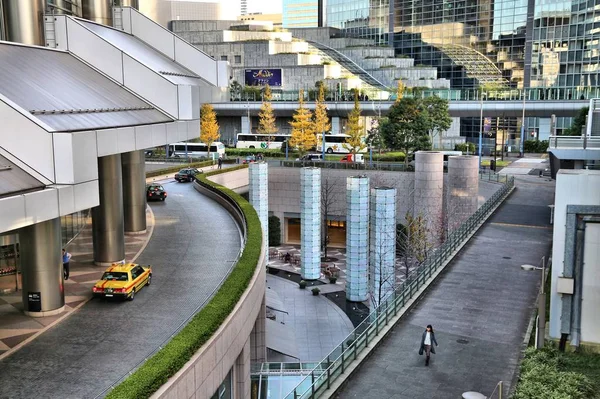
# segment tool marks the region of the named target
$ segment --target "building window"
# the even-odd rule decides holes
[[[225,379],[210,399],[233,399],[232,390],[232,371],[230,370]]]
[[[241,59],[241,55],[236,55],[235,54],[234,59],[235,64],[240,64],[242,63]]]
[[[228,56],[226,55],[222,55],[221,57],[221,61],[228,61]]]

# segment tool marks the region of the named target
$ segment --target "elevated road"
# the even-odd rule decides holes
[[[505,100],[473,101],[451,100],[449,106],[450,115],[454,117],[478,117],[483,113],[483,117],[521,117],[523,113],[523,100]],[[549,117],[554,114],[558,117],[571,117],[576,115],[580,109],[589,105],[589,100],[532,100],[525,102],[525,116],[530,117]],[[261,102],[255,101],[231,101],[233,102],[212,103],[216,113],[220,116],[246,116],[249,111],[251,115],[257,115],[261,106]],[[370,116],[385,115],[394,101],[364,101],[360,103],[363,116]],[[346,117],[355,105],[350,101],[344,102],[326,102],[329,116]],[[276,116],[290,117],[298,107],[298,103],[294,101],[273,101],[272,106]],[[305,106],[314,111],[315,102],[306,102]]]
[[[132,302],[114,302],[95,299],[89,302],[71,316],[12,355],[0,361],[0,398],[93,398],[106,395],[105,391],[143,361],[164,343],[196,310],[207,302],[228,274],[240,249],[240,231],[229,214],[215,202],[199,194],[190,183],[162,182],[169,195],[165,202],[150,203],[156,218],[153,237],[137,262],[154,266],[152,285],[141,290]]]

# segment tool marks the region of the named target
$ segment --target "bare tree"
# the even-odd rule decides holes
[[[321,187],[321,210],[323,220],[322,223],[322,250],[325,261],[327,259],[329,239],[328,222],[330,215],[339,209],[338,192],[339,182],[333,178],[325,175]]]
[[[374,226],[373,221],[371,221],[371,238],[369,247],[370,251],[370,266],[369,270],[370,274],[370,297],[373,309],[377,308],[387,297],[394,289],[396,284],[395,261],[396,261],[395,232],[389,232],[381,225]],[[375,236],[377,238],[375,242],[371,239]]]

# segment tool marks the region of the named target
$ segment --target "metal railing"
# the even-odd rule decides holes
[[[583,136],[550,136],[549,143],[549,148],[554,149],[600,149],[600,136]]]
[[[329,389],[334,381],[356,360],[358,356],[390,322],[398,313],[417,293],[427,282],[463,244],[469,237],[505,198],[512,190],[514,186],[514,177],[507,177],[505,184],[456,230],[451,233],[443,244],[416,270],[410,273],[407,279],[378,307],[374,309],[370,315],[349,334],[343,342],[330,352],[328,356],[319,363],[312,372],[301,381],[284,399],[291,399],[318,398],[325,390]]]
[[[542,88],[528,89],[504,89],[484,91],[482,100],[482,91],[478,89],[426,89],[413,88],[404,90],[403,97],[416,97],[421,98],[435,96],[451,101],[523,101],[524,97],[526,101],[580,101],[600,98],[600,88],[576,89],[546,89]],[[362,91],[359,101],[387,101],[395,99],[396,88],[391,88],[384,93],[389,93],[392,97],[377,95],[385,90],[367,89]],[[231,94],[231,101],[256,102],[262,101],[261,91],[253,88],[249,90]],[[325,100],[338,102],[349,101],[354,101],[354,95],[352,91],[344,90],[340,91],[330,87],[326,93]],[[297,102],[299,98],[299,91],[293,91],[273,90],[272,102],[283,101],[290,101]],[[306,87],[304,94],[304,101],[315,101],[318,91],[313,87]]]
[[[480,173],[480,180],[485,181],[491,182],[502,183],[507,184],[512,177],[510,177],[507,175],[501,175],[490,170],[486,171],[481,170]]]
[[[410,163],[407,167],[404,163],[394,162],[374,162],[370,163],[367,159],[363,163],[332,161],[309,161],[271,160],[270,163],[275,164],[272,166],[293,167],[297,168],[306,167],[317,167],[327,169],[358,170],[371,170],[394,171],[414,171],[414,167]]]

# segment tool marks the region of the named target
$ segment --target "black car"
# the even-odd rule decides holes
[[[162,185],[154,184],[149,184],[151,185],[147,185],[146,191],[146,195],[147,201],[155,200],[159,200],[163,201],[167,198],[167,193],[164,189]]]
[[[174,177],[178,182],[182,182],[186,181],[189,182],[193,181],[195,175],[199,173],[201,173],[198,169],[192,168],[181,169],[178,173],[176,173]]]

